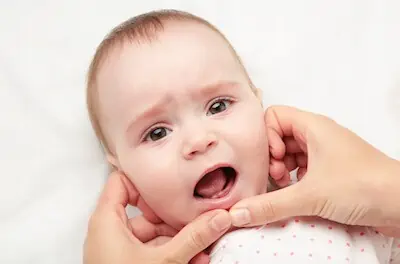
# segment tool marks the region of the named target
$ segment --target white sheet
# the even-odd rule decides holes
[[[214,23],[227,35],[243,58],[255,83],[264,89],[264,100],[266,104],[284,103],[327,114],[354,130],[389,155],[400,159],[400,98],[400,2],[396,0],[376,0],[298,1],[294,0],[272,1],[146,1],[61,1],[1,1],[0,6],[0,163],[2,171],[0,182],[0,263],[49,263],[68,264],[81,262],[81,251],[87,219],[106,176],[106,167],[87,119],[84,96],[84,80],[88,64],[96,46],[111,28],[126,18],[153,8],[181,8],[202,16]]]

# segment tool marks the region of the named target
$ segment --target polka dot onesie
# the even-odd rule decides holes
[[[211,252],[211,264],[259,264],[271,263],[275,264],[298,263],[316,263],[320,264],[327,263],[347,264],[351,263],[362,264],[400,264],[400,240],[384,236],[370,228],[360,227],[351,227],[317,218],[296,218],[288,221],[280,222],[256,228],[244,228],[229,233],[224,236],[216,243]]]

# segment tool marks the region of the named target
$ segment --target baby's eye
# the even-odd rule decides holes
[[[207,113],[207,115],[212,115],[225,111],[229,106],[232,102],[231,100],[227,99],[220,99],[216,101],[210,106],[210,107]]]
[[[145,141],[150,141],[148,140],[155,141],[160,140],[166,136],[171,132],[170,130],[164,127],[157,127],[149,132],[146,136]]]

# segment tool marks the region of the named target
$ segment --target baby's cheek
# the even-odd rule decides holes
[[[181,225],[181,222],[185,219],[183,214],[187,211],[187,207],[185,204],[182,182],[177,182],[177,179],[162,174],[160,175],[148,175],[149,177],[141,181],[141,187],[140,192],[143,198],[158,217],[168,224],[176,228]]]
[[[189,218],[189,213],[188,199],[186,199],[187,193],[185,183],[179,170],[178,164],[172,155],[166,155],[164,149],[158,149],[155,156],[154,151],[144,151],[131,156],[125,163],[125,172],[134,184],[147,206],[147,209],[151,209],[154,213],[158,217],[168,224],[176,228],[184,226]]]
[[[269,170],[269,151],[268,140],[264,123],[262,116],[258,116],[258,119],[253,120],[253,125],[248,125],[248,136],[245,141],[241,141],[243,151],[241,153],[241,158],[244,162],[243,166],[246,171],[246,176],[248,179],[249,189],[253,190],[253,195],[265,193],[267,189]]]
[[[187,210],[188,209],[185,203],[185,200],[180,189],[171,182],[160,181],[159,183],[154,182],[152,186],[148,186],[141,191],[141,194],[146,202],[149,208],[154,214],[160,218],[166,223],[170,225],[176,229],[180,229],[180,228],[185,222]]]
[[[159,198],[171,191],[172,185],[177,178],[174,172],[173,164],[168,160],[168,156],[162,155],[163,152],[159,153],[155,151],[139,151],[130,157],[125,164],[126,164],[126,171],[142,195],[152,197]],[[160,154],[160,156],[155,154]]]

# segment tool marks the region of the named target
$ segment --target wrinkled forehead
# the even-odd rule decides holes
[[[99,101],[102,111],[101,115],[115,115],[115,111],[122,112],[121,108],[128,104],[133,105],[143,104],[145,99],[151,95],[167,92],[188,92],[191,88],[195,89],[213,82],[224,81],[235,81],[234,78],[242,79],[246,77],[237,57],[227,41],[211,28],[196,22],[178,22],[168,22],[163,31],[158,33],[156,37],[151,40],[145,39],[136,41],[128,40],[112,48],[99,71],[97,78]]]

